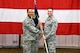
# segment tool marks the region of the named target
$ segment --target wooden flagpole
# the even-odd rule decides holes
[[[41,31],[44,32],[43,30],[42,23],[41,24],[39,17],[38,19]],[[44,38],[45,49],[46,47],[46,52],[49,53],[46,41]],[[36,0],[34,0],[34,5],[36,5]],[[41,35],[44,36],[44,34]]]

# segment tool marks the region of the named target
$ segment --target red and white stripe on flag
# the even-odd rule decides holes
[[[57,33],[57,35],[66,35],[73,34],[80,35],[80,15],[79,17],[80,13],[80,0],[46,0],[48,1],[44,0],[37,0],[37,6],[38,8],[41,21],[44,23],[46,18],[47,18],[47,8],[49,7],[53,7],[54,9],[54,13],[53,13],[56,18],[57,18],[59,23]],[[25,19],[27,15],[26,14],[26,9],[29,8],[34,8],[34,0],[18,0],[20,1],[12,0],[0,0],[0,34],[22,34],[23,33],[22,28],[22,23],[24,19]]]

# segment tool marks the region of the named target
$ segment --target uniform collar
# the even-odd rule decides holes
[[[52,16],[51,16],[46,19],[50,20],[54,17]]]
[[[28,16],[26,17],[31,20],[32,18]]]

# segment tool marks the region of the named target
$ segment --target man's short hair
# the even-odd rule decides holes
[[[50,7],[47,9],[51,9],[54,10],[52,9],[54,8]]]
[[[33,8],[27,8],[27,12],[30,11],[28,10]]]

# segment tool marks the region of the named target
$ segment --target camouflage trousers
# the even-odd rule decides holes
[[[38,40],[28,40],[24,42],[23,45],[23,53],[38,53]]]
[[[55,42],[57,41],[53,40],[46,40],[49,53],[56,53],[56,43]],[[48,53],[46,51],[45,44],[44,47],[44,53]]]

